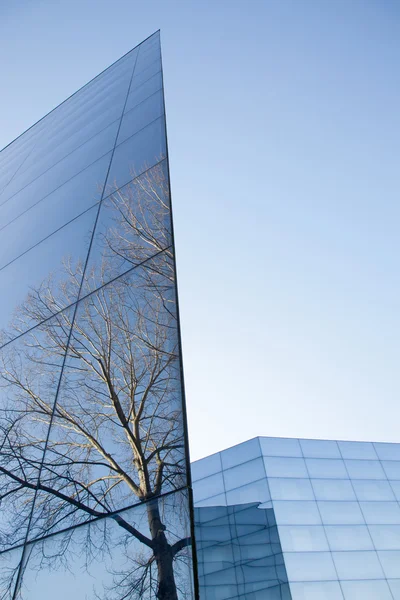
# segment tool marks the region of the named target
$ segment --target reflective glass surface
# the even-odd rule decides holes
[[[191,548],[193,509],[187,474],[188,458],[177,303],[159,36],[157,32],[98,76],[0,152],[0,507],[0,599],[81,598],[187,600],[195,597]],[[257,474],[260,502],[270,499],[263,471]],[[249,496],[244,477],[238,496]]]
[[[201,598],[251,598],[258,600],[289,597],[293,600],[331,600],[400,599],[400,478],[398,445],[276,438],[256,438],[194,463],[192,469],[197,510],[196,537],[200,553]],[[279,591],[272,587],[253,591],[251,596],[242,593],[235,570],[239,565],[244,568],[244,553],[238,563],[234,557],[242,552],[242,541],[235,531],[229,530],[222,516],[239,510],[240,506],[268,512],[270,522],[276,523],[277,529],[275,534],[287,579],[283,580]],[[254,560],[261,549],[249,548],[244,540],[251,531],[250,523],[242,534],[248,558]],[[258,467],[261,456],[265,469],[264,479],[257,480],[261,471]],[[273,541],[264,539],[264,551],[269,551]],[[233,485],[237,486],[232,497],[229,487]],[[201,501],[196,495],[196,489],[203,494]],[[228,513],[223,513],[222,505],[226,507]],[[212,515],[216,519],[211,529]]]

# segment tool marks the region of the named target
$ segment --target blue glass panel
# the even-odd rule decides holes
[[[390,443],[373,443],[378,456],[382,460],[400,460],[400,443],[396,444]]]
[[[140,86],[131,91],[128,97],[125,108],[125,112],[129,111],[138,104],[162,88],[162,79],[161,72],[160,72],[153,76],[145,82]]]
[[[101,279],[103,284],[111,280],[160,252],[165,250],[170,259],[169,264],[170,276],[173,276],[173,264],[170,203],[168,169],[166,161],[162,161],[107,198],[103,200],[98,219],[88,264],[88,269],[101,274]]]
[[[22,332],[27,330],[34,325],[77,300],[81,278],[81,263],[85,261],[98,208],[94,207],[49,237],[0,271],[0,288],[7,290],[7,294],[0,297],[0,327],[9,327],[10,331],[8,335],[14,337],[15,331]],[[71,240],[75,241],[72,246]]]
[[[400,461],[396,461],[392,460],[394,461],[382,461],[382,465],[386,475],[388,479],[393,480],[400,480]]]
[[[373,444],[368,442],[345,442],[339,441],[338,444],[342,457],[346,459],[366,459],[377,460],[378,458],[374,448]]]
[[[343,524],[365,524],[364,519],[359,506],[358,502],[336,502],[320,501],[318,505],[323,523],[327,525]]]
[[[316,502],[310,501],[274,501],[273,504],[276,516],[276,520],[279,525],[301,525],[303,524],[308,525],[321,524],[321,517]]]
[[[106,192],[109,194],[121,187],[166,157],[166,151],[165,128],[164,118],[160,118],[155,121],[118,146],[115,151],[108,178],[107,188]]]
[[[21,184],[22,178],[17,178],[13,181],[13,185],[7,186],[6,194],[3,194],[5,200],[20,191],[21,196],[27,194],[40,199],[67,181],[72,177],[111,150],[114,146],[119,123],[115,122],[70,154],[56,164],[49,164],[49,169],[31,182],[26,181]],[[18,202],[18,197],[13,200]]]
[[[339,579],[343,580],[362,579],[379,579],[384,577],[376,551],[364,551],[360,552],[354,551],[352,552],[332,552],[333,559],[336,567]]]
[[[216,453],[203,459],[197,460],[191,464],[191,471],[193,482],[203,478],[218,472],[222,470],[222,466],[221,462],[220,453]]]
[[[261,450],[264,456],[296,457],[302,457],[302,454],[299,442],[300,441],[296,439],[284,438],[276,438],[260,437]]]
[[[400,508],[398,502],[359,502],[367,524],[400,524]]]
[[[397,500],[400,501],[400,481],[393,481],[393,480],[389,482],[391,488]]]
[[[268,482],[271,494],[271,498],[275,500],[313,500],[315,499],[312,487],[310,481],[307,479],[297,479],[293,478],[289,479],[279,478],[269,478]]]
[[[360,480],[354,480],[353,485],[356,495],[359,500],[368,501],[383,500],[392,501],[396,500],[390,484],[386,481]]]
[[[25,540],[30,520],[32,505],[35,494],[34,486],[37,485],[44,448],[61,373],[73,310],[67,309],[0,349],[0,462],[1,474],[0,497],[1,501],[0,522],[0,551],[22,544]],[[34,313],[35,307],[32,302],[30,308]]]
[[[254,481],[257,481],[265,477],[265,472],[262,458],[256,459],[229,469],[224,470],[224,478],[226,491],[241,487]]]
[[[329,548],[323,526],[314,525],[308,526],[303,525],[299,526],[283,526],[278,523],[278,527],[281,544],[283,552],[324,551],[329,551]]]
[[[127,598],[158,598],[158,576],[162,585],[169,585],[172,594],[183,589],[190,598],[192,590],[189,515],[186,493],[176,492],[170,495],[144,503],[134,508],[80,527],[46,538],[31,545],[28,550],[20,596],[21,600],[36,598],[43,600],[54,600],[55,590],[58,600],[69,600],[73,598]],[[156,561],[155,556],[162,543],[165,549],[164,554],[159,553]]]
[[[368,580],[364,581],[343,581],[341,584],[345,600],[394,600],[390,592],[387,582],[378,580],[377,581]]]
[[[336,441],[316,440],[305,440],[301,439],[300,443],[303,453],[305,457],[327,458],[342,458]]]
[[[374,548],[367,526],[363,525],[347,525],[343,526],[337,525],[326,525],[325,529],[331,550],[335,551],[366,550],[373,550]]]
[[[310,478],[325,478],[344,479],[349,478],[343,461],[339,460],[331,459],[316,459],[310,458],[306,459],[306,463]]]
[[[304,459],[300,458],[278,457],[264,457],[265,468],[268,477],[280,477],[309,478]]]
[[[284,553],[285,563],[289,581],[315,581],[334,580],[337,576],[330,552],[300,552],[298,553]]]
[[[363,460],[344,460],[345,464],[351,479],[387,479],[384,472],[379,461]]]
[[[125,113],[121,123],[121,126],[118,137],[117,144],[121,143],[158,118],[162,116],[164,110],[162,92],[158,91],[143,101],[131,110]]]
[[[131,89],[134,89],[139,86],[157,73],[161,70],[161,63],[160,59],[157,59],[144,69],[139,72],[135,76],[135,73],[131,85]]]
[[[368,527],[376,549],[379,550],[400,550],[400,525],[369,525]]]
[[[290,586],[292,596],[292,600],[343,600],[342,592],[339,583],[336,581],[332,581],[328,582],[305,582],[291,583]]]
[[[353,489],[352,483],[348,480],[320,479],[312,479],[311,481],[314,491],[316,500],[343,500],[347,501],[356,500],[356,496]]]
[[[0,243],[2,247],[9,244],[11,235],[8,230],[2,228],[14,222],[20,233],[18,237],[23,236],[25,243],[28,239],[42,239],[49,233],[53,231],[90,207],[100,200],[111,155],[109,153],[66,182],[44,198],[25,194],[19,194],[9,201],[0,206]],[[21,224],[16,221],[26,223],[26,219],[30,224],[35,221],[35,228]]]
[[[395,551],[379,551],[378,554],[383,570],[387,578],[400,579],[400,549]]]
[[[225,450],[220,453],[223,467],[225,469],[244,463],[261,456],[261,452],[259,442],[259,438],[253,438],[253,439],[233,447]]]
[[[264,476],[263,479],[249,483],[243,486],[226,492],[226,501],[228,505],[238,505],[246,503],[255,502],[265,503],[271,500],[267,481]]]
[[[196,499],[196,507],[212,507],[227,506],[227,502],[226,495],[224,492],[223,494],[221,494],[200,500]]]
[[[389,580],[388,583],[392,594],[393,600],[400,600],[400,579],[396,580]]]
[[[1,600],[13,600],[13,595],[22,555],[22,547],[20,547],[0,554],[0,588]]]
[[[215,474],[197,481],[193,483],[193,488],[194,498],[195,502],[223,493],[225,491],[223,478],[221,473],[217,473]]]

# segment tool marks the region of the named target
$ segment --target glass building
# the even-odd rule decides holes
[[[328,441],[259,437],[193,463],[192,469],[196,522],[196,538],[201,600],[241,599],[255,600],[400,600],[400,444]]]
[[[82,88],[0,152],[0,600],[92,599],[125,600],[138,598],[187,599],[195,597],[191,543],[193,526],[182,373],[159,32],[158,31]]]

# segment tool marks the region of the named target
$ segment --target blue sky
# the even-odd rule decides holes
[[[400,328],[399,237],[400,73],[400,5],[394,0],[260,0],[176,1],[80,0],[19,0],[0,4],[2,76],[0,147],[4,146],[43,115],[156,29],[161,28],[186,382],[192,454],[194,459],[257,435],[272,435],[365,440],[400,441]]]

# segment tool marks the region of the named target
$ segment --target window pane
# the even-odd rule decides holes
[[[394,578],[400,579],[400,549],[395,551],[382,551],[378,552],[378,554],[382,567],[387,578]]]
[[[349,480],[319,479],[312,479],[311,482],[314,490],[315,496],[317,500],[356,500],[356,498],[352,484]]]
[[[303,524],[312,525],[316,524],[320,526],[321,522],[320,515],[316,503],[311,501],[274,501],[273,504],[276,515],[277,522],[281,525],[299,525]]]
[[[378,579],[384,577],[376,552],[370,551],[358,552],[355,551],[351,552],[332,552],[333,557],[338,574],[339,579],[345,580],[358,579]]]
[[[297,439],[284,438],[277,438],[259,437],[260,441],[262,452],[264,456],[298,457],[302,457],[302,454],[299,442]]]
[[[359,502],[367,524],[400,524],[400,508],[397,502],[376,502]]]
[[[300,440],[302,451],[305,457],[328,458],[342,458],[336,441],[316,440]]]
[[[278,525],[279,533],[283,552],[310,551],[329,551],[329,548],[323,526],[314,525],[308,526],[284,526]]]
[[[300,553],[284,553],[285,563],[289,581],[315,581],[332,580],[336,579],[336,573],[330,552],[302,552]]]
[[[359,480],[354,480],[353,483],[354,489],[358,499],[364,501],[372,500],[370,501],[381,500],[388,500],[388,501],[396,499],[394,495],[391,487],[387,481],[375,481],[371,480],[367,481]]]
[[[315,459],[311,458],[306,460],[306,464],[311,478],[325,478],[344,479],[349,478],[343,461],[339,460],[329,459]]]
[[[374,447],[377,453],[378,457],[382,460],[400,460],[400,444],[386,443],[374,443]]]
[[[387,479],[384,472],[379,461],[363,460],[344,460],[345,464],[351,479]]]
[[[220,453],[216,453],[203,459],[196,461],[191,464],[191,470],[193,482],[203,478],[218,472],[222,470],[221,460]]]
[[[364,519],[359,506],[358,502],[330,502],[326,501],[324,502],[318,502],[318,505],[323,523],[328,525],[333,524],[364,524]]]
[[[381,550],[400,550],[400,525],[369,525],[369,531],[373,540],[376,549]]]
[[[142,129],[156,119],[162,116],[164,110],[162,93],[159,91],[150,96],[127,113],[126,111],[122,120],[117,142],[118,145]]]
[[[264,457],[265,468],[268,477],[284,477],[305,478],[309,478],[304,459],[298,458]]]
[[[377,460],[378,458],[372,443],[364,442],[343,442],[339,441],[338,444],[342,457],[346,459],[368,459]]]
[[[309,479],[297,479],[269,478],[268,481],[271,493],[271,498],[275,500],[314,500],[314,494]]]
[[[251,482],[260,480],[264,477],[265,479],[265,472],[262,457],[223,471],[226,490],[234,489],[245,485]]]
[[[339,583],[335,580],[330,582],[311,582],[291,583],[290,587],[292,595],[292,600],[343,600],[343,597]]]
[[[259,442],[259,438],[254,438],[248,441],[227,449],[221,452],[221,457],[223,468],[226,469],[249,461],[256,458],[260,457],[261,454]]]
[[[360,525],[354,526],[348,525],[344,526],[336,525],[332,526],[326,524],[325,529],[331,550],[373,550],[374,548],[368,529],[365,525]]]
[[[392,596],[389,589],[386,581],[373,581],[370,580],[366,581],[343,581],[341,584],[345,599],[346,600],[393,600]]]
[[[182,491],[144,503],[134,508],[74,529],[38,541],[29,547],[20,594],[22,600],[39,597],[43,600],[53,600],[55,588],[58,600],[68,600],[75,598],[115,597],[116,592],[131,598],[139,587],[142,597],[156,597],[158,574],[162,584],[170,586],[171,590],[185,590],[189,594],[192,589],[189,517],[187,497]],[[173,548],[177,548],[172,564],[168,562]],[[163,544],[167,551],[161,553],[159,549]],[[159,557],[157,561],[153,558],[157,551]],[[180,544],[179,549],[173,544]],[[173,576],[169,577],[172,568]]]
[[[393,480],[400,480],[400,461],[396,461],[392,460],[394,461],[382,461],[382,465],[388,479]]]

